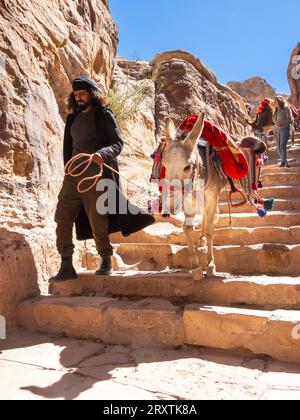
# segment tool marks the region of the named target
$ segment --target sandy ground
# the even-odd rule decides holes
[[[21,330],[8,332],[7,340],[0,341],[0,399],[19,400],[59,399],[66,400],[80,399],[89,400],[156,400],[255,399],[300,399],[300,366],[276,362],[267,358],[256,359],[252,357],[231,356],[227,354],[201,348],[187,348],[176,350],[134,349],[124,346],[106,346],[100,343],[69,339],[31,333]]]

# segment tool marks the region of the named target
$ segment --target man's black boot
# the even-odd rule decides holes
[[[72,259],[72,257],[62,257],[62,260],[60,269],[57,275],[51,278],[50,277],[50,282],[59,282],[78,279],[77,273],[76,272],[73,266]]]
[[[95,274],[98,275],[108,275],[112,274],[112,266],[111,257],[102,257],[102,263],[100,267],[96,272]]]

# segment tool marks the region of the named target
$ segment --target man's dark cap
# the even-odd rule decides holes
[[[98,91],[101,95],[105,95],[104,94],[101,88],[97,85],[95,81],[87,76],[79,76],[72,82],[73,91],[86,90],[94,90]]]

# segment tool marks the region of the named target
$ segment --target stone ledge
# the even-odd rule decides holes
[[[265,276],[257,277],[234,277],[224,274],[217,277],[206,279],[200,282],[193,282],[189,273],[136,273],[130,274],[116,274],[110,277],[98,276],[88,273],[79,275],[79,279],[60,283],[54,283],[50,285],[50,293],[57,296],[92,296],[96,295],[132,298],[157,298],[188,303],[192,302],[228,305],[246,305],[260,307],[286,308],[287,309],[300,308],[300,280],[296,278],[289,278],[285,277],[277,278]]]
[[[183,322],[179,308],[164,300],[147,299],[136,302],[121,301],[117,299],[98,297],[86,297],[58,298],[54,297],[31,300],[23,302],[18,308],[18,324],[31,331],[36,331],[46,333],[64,334],[68,337],[96,340],[109,344],[122,344],[136,346],[175,348],[184,345]]]
[[[18,313],[18,324],[29,330],[44,333],[62,334],[72,338],[88,339],[101,342],[105,344],[119,344],[130,345],[134,347],[176,348],[186,345],[194,345],[226,350],[236,350],[243,349],[259,355],[267,355],[282,361],[300,363],[300,341],[293,337],[293,329],[300,324],[300,311],[272,311],[223,307],[207,306],[196,304],[186,306],[183,311],[166,300],[146,299],[135,302],[100,297],[82,298],[45,298],[26,301],[20,305]]]
[[[194,304],[186,307],[184,313],[185,339],[187,344],[204,346],[222,349],[232,350],[242,348],[249,350],[256,354],[269,355],[276,359],[283,361],[300,363],[300,341],[292,337],[293,330],[300,322],[300,311],[262,311],[232,308],[200,306]]]
[[[214,252],[216,267],[219,272],[229,272],[233,275],[260,275],[283,276],[300,276],[299,262],[300,254],[300,245],[295,245],[285,246],[284,249],[279,249],[274,245],[266,247],[264,243],[248,246],[218,246],[214,247]],[[122,244],[116,247],[116,251],[126,265],[130,265],[137,264],[138,269],[142,271],[162,271],[168,269],[189,269],[189,264],[187,248],[182,246],[163,244]],[[200,263],[204,268],[206,260],[205,250],[199,248],[198,252]],[[97,267],[89,267],[89,269],[93,269]]]

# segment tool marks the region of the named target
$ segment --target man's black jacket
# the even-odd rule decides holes
[[[117,157],[121,152],[123,148],[123,140],[119,129],[113,114],[108,108],[100,107],[95,109],[95,118],[97,133],[97,137],[99,140],[99,152],[106,163],[117,171],[119,171]],[[141,210],[133,215],[128,212],[126,215],[120,214],[109,214],[109,233],[112,233],[121,231],[124,236],[127,236],[145,228],[155,222],[154,218]],[[86,213],[83,205],[81,211],[76,221],[76,231],[78,240],[85,240],[93,238],[92,230]],[[73,144],[73,139],[71,135],[71,128],[75,118],[75,114],[70,114],[67,118],[64,136],[63,152],[65,165],[72,158]],[[126,198],[122,195],[118,198],[119,186],[119,177],[113,174],[109,169],[104,167],[103,178],[113,179],[117,184],[117,210],[119,207],[119,200],[125,200],[128,209],[129,204]],[[134,207],[131,203],[130,208]]]

